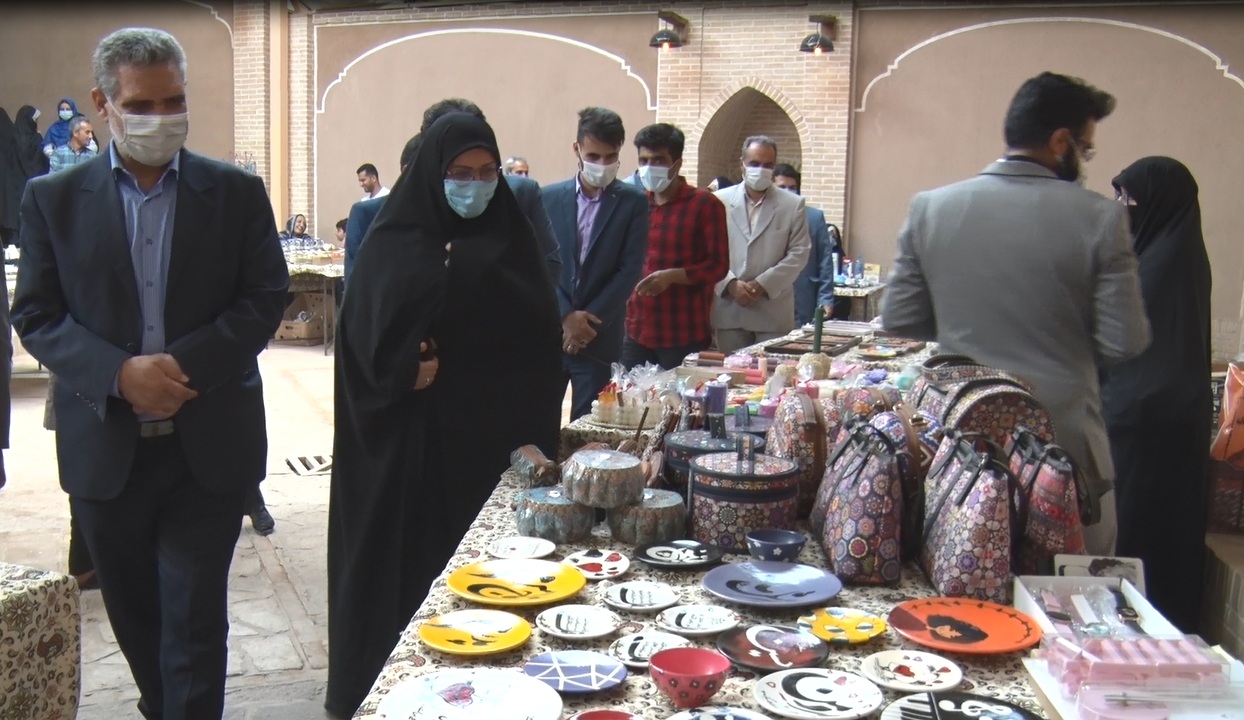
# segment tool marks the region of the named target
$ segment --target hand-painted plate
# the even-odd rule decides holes
[[[908,650],[886,650],[871,655],[861,661],[860,672],[864,677],[885,688],[906,692],[935,692],[953,689],[962,682],[963,673],[956,664],[940,656],[928,652]]]
[[[728,707],[702,707],[683,711],[666,720],[772,720],[767,716],[751,710]]]
[[[940,692],[909,695],[889,704],[880,716],[882,720],[986,720],[1039,720],[1039,715],[1008,702],[985,696],[960,692]]]
[[[825,607],[800,617],[797,622],[798,627],[808,631],[819,638],[835,645],[864,643],[885,633],[888,627],[886,620],[869,612],[851,608]]]
[[[556,637],[569,640],[583,640],[603,637],[616,631],[623,623],[622,619],[615,613],[605,608],[589,605],[570,604],[556,606],[543,611],[536,617],[536,625],[543,633]]]
[[[791,627],[774,625],[751,625],[730,630],[720,635],[716,641],[717,649],[738,665],[764,672],[819,666],[828,658],[829,646],[820,639],[806,631]]]
[[[523,536],[513,536],[496,540],[486,548],[489,555],[499,559],[533,559],[545,557],[553,553],[556,549],[555,544],[547,539]]]
[[[626,555],[615,550],[587,549],[570,554],[562,561],[577,568],[590,580],[610,579],[622,575],[628,569],[630,562]]]
[[[798,607],[822,603],[837,595],[843,588],[841,581],[834,575],[822,569],[807,565],[774,561],[749,561],[723,565],[708,572],[703,579],[704,588],[720,598],[746,605],[781,608]]]
[[[524,644],[531,635],[531,625],[524,619],[511,613],[497,610],[467,609],[435,616],[419,626],[418,633],[421,640],[431,648],[447,653],[461,655],[485,655],[507,651]]]
[[[644,720],[641,716],[620,710],[604,709],[593,709],[583,711],[572,716],[567,720]]]
[[[650,581],[630,581],[611,586],[607,590],[604,596],[604,603],[617,609],[641,612],[655,612],[673,606],[679,602],[680,596],[677,590],[668,584]]]
[[[621,637],[609,647],[609,652],[619,660],[630,667],[644,669],[648,667],[651,656],[662,650],[679,647],[684,647],[692,645],[691,641],[683,637],[669,633],[657,631],[646,631]]]
[[[456,668],[407,679],[394,686],[378,703],[379,720],[407,720],[412,717],[433,717],[446,720],[474,720],[485,717],[513,717],[514,697],[522,697],[524,717],[533,720],[559,720],[563,706],[561,696],[549,686],[514,670],[483,668]]]
[[[604,653],[580,650],[547,651],[532,658],[523,668],[524,673],[548,685],[558,692],[569,694],[581,694],[607,690],[624,682],[628,674],[624,665],[618,660]],[[509,716],[515,716],[512,711]]]
[[[635,557],[649,565],[665,569],[698,569],[721,562],[723,552],[720,547],[693,540],[683,539],[643,545],[636,549]]]
[[[508,606],[522,606],[548,604],[574,596],[586,585],[586,578],[574,567],[546,560],[530,559],[500,559],[485,561],[465,566],[454,571],[447,579],[448,588],[456,595],[482,604]]]
[[[693,604],[672,607],[663,611],[656,616],[655,623],[661,630],[689,637],[707,636],[723,632],[737,626],[742,620],[735,611],[721,606]]]
[[[871,682],[856,674],[821,668],[783,670],[756,680],[753,686],[753,697],[762,707],[781,716],[798,720],[853,720],[867,716],[880,708],[884,701],[881,690]]]
[[[889,614],[888,623],[899,633],[914,642],[933,649],[958,653],[981,654],[999,654],[1026,649],[1038,643],[1042,636],[1042,631],[1035,621],[1014,608],[986,601],[961,598],[927,598],[906,601],[895,607]]]

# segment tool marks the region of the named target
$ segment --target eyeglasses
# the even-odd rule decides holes
[[[488,165],[476,169],[460,166],[450,167],[445,174],[445,178],[458,183],[465,183],[475,180],[486,182],[496,181],[500,174],[502,168],[498,165]]]
[[[1092,161],[1096,153],[1094,145],[1090,142],[1084,142],[1078,138],[1072,137],[1072,141],[1075,145],[1083,162],[1088,162]]]

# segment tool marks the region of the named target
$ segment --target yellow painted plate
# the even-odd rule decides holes
[[[829,607],[816,609],[813,613],[799,617],[797,624],[799,628],[810,632],[817,637],[831,644],[858,644],[866,642],[885,633],[888,628],[888,623],[884,618],[865,611],[851,608]]]
[[[484,655],[503,652],[518,647],[527,641],[531,634],[531,625],[524,619],[511,613],[499,610],[471,609],[451,612],[433,617],[419,626],[418,633],[421,640],[431,648],[447,653],[459,655]]]
[[[450,590],[460,597],[486,605],[513,606],[525,606],[549,604],[574,596],[586,585],[584,573],[572,566],[546,560],[530,559],[497,559],[477,563],[459,568],[448,577],[447,583]]]

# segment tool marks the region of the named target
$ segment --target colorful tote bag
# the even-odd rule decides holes
[[[1085,482],[1069,455],[1060,446],[1044,443],[1034,433],[1021,429],[1016,431],[1008,449],[1011,469],[1025,498],[1026,514],[1023,531],[1016,553],[1017,573],[1028,575],[1052,575],[1054,570],[1054,555],[1059,554],[1082,554],[1086,552],[1084,534],[1085,513],[1089,511],[1090,496]]]

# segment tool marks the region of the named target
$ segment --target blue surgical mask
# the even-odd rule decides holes
[[[475,180],[462,183],[453,180],[445,179],[444,184],[446,198],[450,206],[457,214],[466,219],[476,218],[484,212],[495,193],[498,183],[497,179],[489,182]]]

